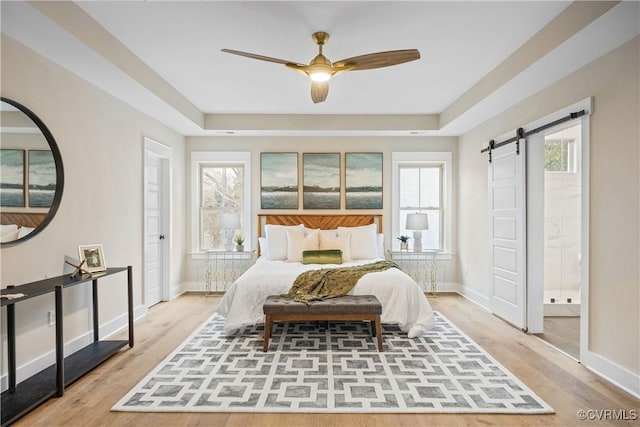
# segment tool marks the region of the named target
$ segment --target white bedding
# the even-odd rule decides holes
[[[376,259],[351,261],[338,265],[303,264],[299,262],[291,262],[276,260],[268,260],[262,257],[231,285],[222,299],[217,309],[218,313],[226,318],[225,331],[229,335],[241,328],[263,322],[263,303],[269,295],[286,294],[298,275],[305,271],[314,269],[360,265],[382,260]],[[397,324],[410,338],[425,334],[435,323],[433,312],[419,285],[405,273],[395,267],[381,272],[369,273],[362,277],[350,293],[354,295],[375,295],[382,304],[381,322]]]

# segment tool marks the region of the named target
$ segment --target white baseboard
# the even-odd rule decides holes
[[[19,383],[54,364],[56,359],[55,350],[54,349],[16,368],[16,382]],[[99,333],[101,339],[106,339],[128,327],[128,314],[125,313],[117,317],[100,326]],[[93,342],[93,330],[90,330],[64,344],[64,355],[67,356],[72,354]],[[134,309],[134,321],[146,315],[148,309],[143,306],[139,306]],[[0,388],[3,392],[8,389],[8,374],[5,374],[0,377]]]
[[[205,282],[184,282],[172,287],[171,292],[172,299],[186,292],[205,292]]]
[[[587,350],[580,361],[581,364],[594,373],[632,395],[637,399],[640,399],[640,375],[636,374],[617,364],[597,354]]]
[[[453,282],[438,282],[437,284],[437,288],[436,292],[457,292],[457,290],[459,286],[457,283]],[[430,290],[429,286],[427,285],[426,284],[425,292],[429,292]]]
[[[456,292],[470,301],[478,305],[484,309],[489,311],[490,303],[490,298],[474,290],[457,283]]]
[[[183,293],[188,292],[206,292],[205,283],[203,282],[185,282],[173,287],[172,288],[171,293],[172,299],[178,296]],[[212,287],[211,291],[218,292],[225,292],[226,290],[220,286],[216,289]]]
[[[632,395],[636,398],[640,398],[640,375],[636,374],[597,354],[587,350],[584,357],[581,357],[580,363],[592,372]],[[458,285],[457,291],[460,295],[477,304],[486,310],[490,312],[490,298],[462,285]]]

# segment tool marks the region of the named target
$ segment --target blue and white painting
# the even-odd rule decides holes
[[[347,209],[382,209],[383,205],[383,192],[382,153],[345,153],[345,169],[346,188],[345,199]]]
[[[341,179],[340,170],[340,153],[303,153],[303,209],[340,209],[340,183]]]
[[[28,193],[29,207],[50,207],[54,198],[56,187],[56,167],[52,152],[49,150],[28,150],[28,180],[29,184]]]
[[[2,149],[0,152],[0,206],[5,207],[25,207],[25,184],[24,180],[25,154],[25,150],[7,149]]]
[[[261,209],[298,209],[298,153],[261,153]]]

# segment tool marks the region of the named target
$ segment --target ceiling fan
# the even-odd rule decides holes
[[[230,49],[221,49],[224,52],[255,59],[282,64],[309,77],[312,81],[311,96],[314,103],[325,102],[329,89],[329,80],[338,74],[349,71],[366,70],[390,66],[399,64],[419,59],[421,55],[417,49],[398,50],[372,53],[340,60],[333,63],[323,55],[323,45],[329,40],[329,34],[325,32],[315,32],[312,36],[313,41],[318,45],[319,52],[317,56],[312,59],[309,65],[302,64],[291,61]]]

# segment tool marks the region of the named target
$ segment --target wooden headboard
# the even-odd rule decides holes
[[[264,237],[264,225],[270,224],[281,225],[296,225],[303,224],[305,227],[324,230],[337,228],[338,226],[349,227],[377,224],[378,232],[382,232],[382,214],[332,214],[322,215],[314,214],[310,215],[302,214],[258,214],[258,237]]]
[[[0,223],[3,224],[15,224],[19,227],[26,227],[35,228],[44,220],[48,213],[21,213],[1,212]]]

